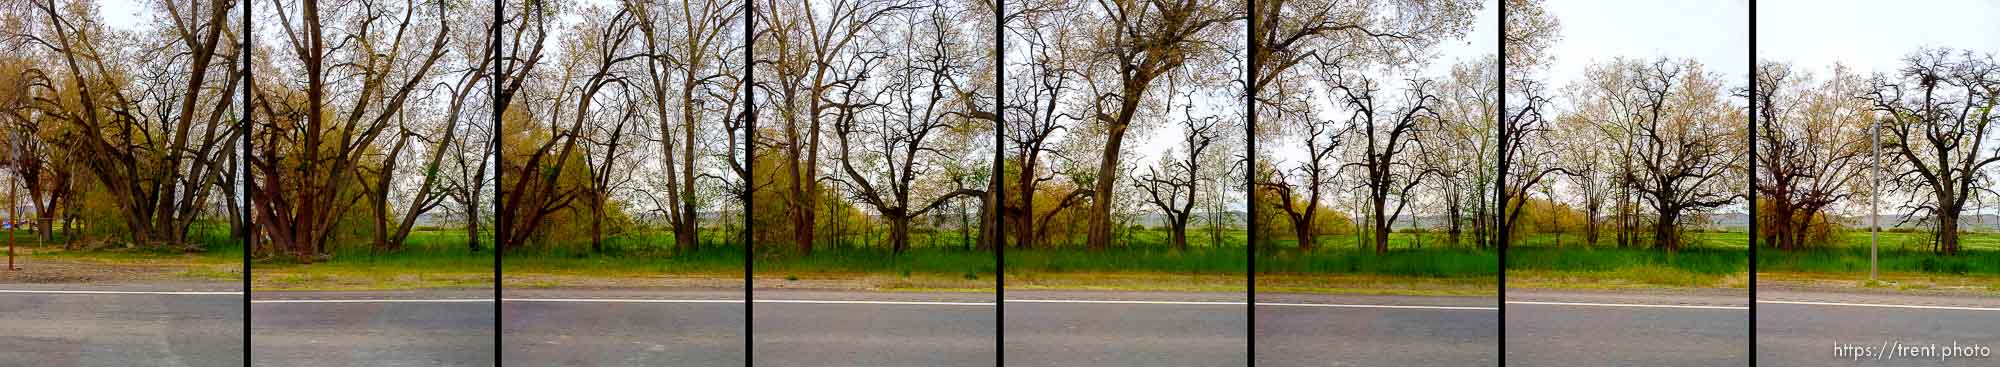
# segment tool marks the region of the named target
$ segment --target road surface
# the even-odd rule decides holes
[[[509,365],[540,366],[743,366],[744,353],[742,290],[594,290],[508,289],[503,307],[503,357]]]
[[[1240,366],[1248,363],[1248,312],[1244,293],[1215,293],[1007,291],[1005,308],[1006,366]]]
[[[1773,292],[1759,291],[1757,325],[1758,366],[1814,366],[1837,365],[1904,366],[2000,366],[2000,356],[1992,356],[2000,346],[2000,297],[1932,296],[1811,292]],[[1983,347],[1987,356],[1941,358],[1942,352],[1928,357],[1886,354],[1881,357],[1835,355],[1838,344],[1883,350],[1886,342],[1892,349],[1895,344],[1923,347],[1933,344],[1941,346]]]
[[[1749,366],[1748,291],[1725,290],[1656,294],[1640,294],[1601,292],[1544,292],[1509,290],[1504,318],[1506,323],[1505,357],[1507,366]]]
[[[489,289],[447,290],[336,292],[300,292],[254,291],[251,309],[253,364],[261,366],[492,366],[495,360],[493,291]]]
[[[243,297],[239,283],[204,283],[200,284],[138,284],[116,285],[36,284],[0,284],[0,365],[15,366],[234,366],[243,364]]]
[[[1457,297],[1349,296],[1260,293],[1256,327],[1258,366],[1496,366],[1499,356],[1497,299],[1493,296]]]

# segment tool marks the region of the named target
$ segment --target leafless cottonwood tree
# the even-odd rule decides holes
[[[1701,65],[1691,60],[1676,61],[1662,58],[1649,63],[1630,65],[1637,81],[1632,87],[1645,109],[1635,123],[1634,149],[1638,168],[1634,188],[1654,212],[1653,247],[1671,251],[1679,250],[1683,220],[1690,213],[1722,207],[1744,195],[1731,183],[1738,179],[1745,155],[1741,147],[1743,111],[1727,104],[1719,75],[1704,71]]]
[[[1147,168],[1147,173],[1137,177],[1133,185],[1146,193],[1145,201],[1165,213],[1170,229],[1170,246],[1183,251],[1188,249],[1187,233],[1197,199],[1197,194],[1205,182],[1213,180],[1212,176],[1205,176],[1202,170],[1204,154],[1209,151],[1210,146],[1221,136],[1221,116],[1209,115],[1197,117],[1190,106],[1185,106],[1180,124],[1183,134],[1179,148],[1184,150],[1184,156],[1176,157],[1172,149],[1163,154],[1155,165]]]
[[[1104,127],[1103,147],[1098,164],[1091,206],[1088,212],[1087,246],[1095,251],[1107,248],[1112,240],[1112,210],[1117,201],[1113,191],[1118,181],[1124,142],[1157,80],[1176,77],[1183,67],[1206,68],[1219,63],[1215,58],[1229,24],[1242,18],[1233,2],[1213,2],[1193,0],[1154,1],[1130,0],[1107,0],[1096,2],[1097,8],[1088,16],[1091,47],[1097,52],[1090,56],[1084,76],[1092,96],[1087,119]]]
[[[2000,103],[2000,67],[1991,54],[1975,54],[1971,50],[1921,49],[1906,57],[1903,68],[1896,74],[1875,76],[1865,97],[1882,116],[1882,149],[1898,158],[1891,173],[1896,186],[1922,201],[1907,205],[1913,217],[1927,216],[1935,221],[1937,253],[1954,256],[1960,251],[1959,221],[1969,199],[1980,188],[1974,185],[1987,177],[1987,167],[2000,159],[2000,155],[1985,150],[1995,118],[1995,106]]]
[[[1870,147],[1869,124],[1874,120],[1871,107],[1861,97],[1864,86],[1858,77],[1837,64],[1825,82],[1815,83],[1811,73],[1797,70],[1792,64],[1763,61],[1756,70],[1757,83],[1751,94],[1757,105],[1759,145],[1754,158],[1759,163],[1757,191],[1770,200],[1767,214],[1776,218],[1759,220],[1773,224],[1768,233],[1752,234],[1767,237],[1767,242],[1787,251],[1803,248],[1812,223],[1827,207],[1853,196],[1851,183],[1865,172]]]
[[[955,159],[934,143],[951,128],[972,123],[959,108],[967,105],[961,81],[971,78],[970,55],[944,8],[933,6],[891,17],[895,29],[876,40],[885,52],[864,52],[846,66],[861,68],[851,72],[856,75],[887,74],[886,84],[875,88],[864,86],[842,91],[830,105],[841,112],[833,123],[838,144],[837,160],[845,176],[841,181],[855,190],[853,195],[882,215],[890,224],[888,236],[893,253],[901,254],[909,248],[910,221],[960,197],[978,198],[986,196],[985,190],[963,187],[945,188],[945,182],[922,183],[938,177],[946,162]],[[901,48],[888,44],[900,42]]]
[[[1504,0],[1507,10],[1501,48],[1505,57],[1502,61],[1509,71],[1504,75],[1508,88],[1499,92],[1509,95],[1508,100],[1523,102],[1518,109],[1512,104],[1501,109],[1501,131],[1496,136],[1496,158],[1495,179],[1504,183],[1496,185],[1495,202],[1498,210],[1493,220],[1497,225],[1494,241],[1498,247],[1506,247],[1513,239],[1510,231],[1518,212],[1509,213],[1509,205],[1518,206],[1527,202],[1524,195],[1550,173],[1548,166],[1518,167],[1516,163],[1544,163],[1546,157],[1536,153],[1520,151],[1533,147],[1519,142],[1545,133],[1549,129],[1536,127],[1550,119],[1544,114],[1549,102],[1542,84],[1535,77],[1553,61],[1547,50],[1560,39],[1560,21],[1547,12],[1543,0]],[[1515,182],[1522,179],[1530,180],[1525,185]]]
[[[1555,163],[1557,154],[1552,148],[1548,134],[1550,121],[1545,112],[1551,102],[1544,94],[1544,88],[1535,81],[1523,80],[1515,92],[1523,103],[1520,109],[1509,109],[1510,114],[1503,117],[1503,134],[1505,144],[1501,145],[1498,159],[1502,167],[1499,174],[1507,180],[1501,188],[1501,198],[1498,216],[1499,226],[1510,229],[1516,228],[1519,219],[1529,201],[1528,194],[1553,176],[1568,172]],[[1512,242],[1510,238],[1499,240],[1503,248]]]
[[[1434,144],[1460,149],[1436,149],[1433,155],[1439,159],[1434,166],[1446,196],[1447,242],[1459,244],[1466,224],[1470,224],[1473,243],[1482,247],[1488,245],[1488,231],[1491,226],[1492,196],[1494,150],[1497,142],[1493,140],[1498,110],[1498,82],[1497,57],[1485,56],[1476,61],[1466,61],[1453,65],[1449,78],[1439,85],[1438,111],[1441,121],[1438,133],[1433,135]]]
[[[580,196],[593,195],[563,181],[567,169],[585,143],[585,123],[591,120],[598,98],[610,88],[612,95],[623,95],[637,88],[623,66],[645,57],[642,53],[633,52],[628,48],[637,26],[628,8],[620,7],[611,9],[590,7],[583,10],[582,19],[565,38],[564,46],[568,48],[557,62],[561,68],[555,80],[546,80],[555,91],[547,92],[548,107],[530,102],[522,113],[536,120],[548,122],[546,139],[527,151],[517,168],[514,162],[503,162],[503,169],[509,173],[502,177],[501,206],[495,216],[501,231],[496,231],[501,250],[508,250],[525,246],[549,216],[567,207]],[[592,215],[601,217],[602,210],[592,210]]]
[[[1360,161],[1343,166],[1358,168],[1364,173],[1362,183],[1366,190],[1373,236],[1372,245],[1377,254],[1387,253],[1391,223],[1408,205],[1409,192],[1435,172],[1413,164],[1410,155],[1413,149],[1424,149],[1418,139],[1427,125],[1436,125],[1438,117],[1432,106],[1438,98],[1430,91],[1432,80],[1410,79],[1399,105],[1378,105],[1375,98],[1381,87],[1371,78],[1339,70],[1337,66],[1329,66],[1327,70],[1320,73],[1329,91],[1338,93],[1336,110],[1351,111],[1348,130],[1358,136],[1359,147],[1364,149]],[[1388,205],[1392,197],[1397,199],[1393,208]]]
[[[305,0],[295,3],[274,3],[272,14],[278,21],[287,54],[284,67],[305,75],[305,83],[259,83],[260,93],[273,94],[259,98],[260,109],[275,117],[265,120],[266,154],[253,164],[264,181],[257,203],[260,226],[278,247],[303,260],[326,252],[335,225],[368,191],[349,189],[357,182],[366,182],[368,175],[394,175],[394,156],[379,156],[383,139],[397,139],[389,154],[399,154],[407,133],[389,133],[397,121],[447,53],[453,25],[443,4],[359,2],[349,7],[322,9],[320,0]],[[366,173],[371,158],[386,162],[387,168]],[[304,106],[273,106],[274,102],[288,104],[302,90]],[[431,204],[417,203],[411,210],[423,210]],[[435,185],[425,184],[424,191],[434,190]]]
[[[61,121],[65,131],[56,138],[101,186],[118,208],[131,242],[147,245],[184,246],[190,225],[205,210],[240,136],[230,133],[241,121],[230,117],[242,70],[237,27],[229,15],[236,2],[225,0],[156,2],[154,10],[165,22],[157,29],[125,36],[106,28],[89,2],[26,0],[7,5],[29,15],[9,31],[12,45],[47,52],[47,63],[22,70],[27,85],[25,107],[41,121]]]
[[[1278,205],[1292,224],[1292,228],[1300,250],[1311,251],[1317,247],[1317,237],[1320,232],[1316,218],[1321,212],[1321,199],[1330,197],[1341,166],[1338,161],[1343,136],[1347,135],[1349,126],[1337,120],[1313,118],[1315,109],[1308,103],[1296,122],[1303,125],[1303,133],[1295,137],[1301,140],[1308,153],[1304,161],[1289,169],[1274,169],[1257,185],[1274,193],[1279,201]]]
[[[1058,179],[1047,159],[1061,159],[1053,140],[1070,131],[1070,122],[1082,118],[1071,113],[1070,103],[1082,88],[1081,65],[1088,51],[1078,35],[1083,26],[1078,19],[1080,5],[1071,1],[1047,0],[1022,3],[1009,23],[1009,40],[1016,40],[1008,49],[1025,50],[1026,60],[1008,62],[1011,67],[1026,69],[1009,71],[1009,105],[1003,110],[1006,115],[1006,138],[1015,176],[1009,178],[1010,198],[1001,211],[1017,247],[1036,248],[1046,227],[1046,217],[1055,215],[1089,197],[1091,190],[1080,187],[1067,194],[1046,214],[1038,217],[1036,197],[1043,183]]]
[[[819,204],[822,197],[820,155],[825,148],[822,144],[822,126],[828,122],[847,118],[855,109],[841,109],[829,103],[838,93],[851,90],[867,75],[851,74],[858,68],[844,67],[855,54],[854,43],[870,35],[872,28],[888,16],[919,7],[915,0],[837,0],[827,3],[770,0],[758,7],[764,14],[758,15],[767,36],[761,38],[759,62],[773,77],[760,79],[761,100],[776,115],[779,126],[774,147],[783,154],[780,171],[786,183],[782,197],[787,207],[793,244],[799,254],[811,254],[814,244]]]
[[[1567,190],[1579,201],[1584,222],[1583,231],[1583,245],[1594,246],[1599,243],[1605,206],[1611,194],[1611,188],[1616,178],[1608,166],[1617,150],[1606,145],[1606,141],[1617,141],[1604,134],[1605,130],[1582,114],[1574,113],[1565,113],[1559,116],[1550,143],[1563,154],[1556,155],[1556,164],[1562,168]],[[1551,195],[1551,200],[1557,200]]]
[[[658,120],[657,133],[664,174],[664,210],[675,239],[675,246],[685,251],[698,246],[700,213],[696,181],[700,174],[699,134],[717,124],[712,120],[729,118],[737,93],[737,83],[729,76],[739,72],[740,65],[732,70],[725,61],[731,53],[730,25],[741,22],[743,2],[728,0],[703,0],[660,2],[641,0],[627,0],[625,5],[634,12],[647,52],[646,75],[654,114]]]

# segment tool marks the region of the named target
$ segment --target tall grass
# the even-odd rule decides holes
[[[1961,253],[1951,256],[1940,255],[1932,252],[1932,235],[1927,233],[1897,232],[1884,232],[1879,235],[1878,270],[1888,272],[1907,272],[1956,275],[2000,275],[2000,234],[1984,233],[1961,233]],[[1788,272],[1865,273],[1869,268],[1870,233],[1863,231],[1843,231],[1834,233],[1831,243],[1823,246],[1787,251],[1769,247],[1760,249],[1757,263],[1759,271]]]

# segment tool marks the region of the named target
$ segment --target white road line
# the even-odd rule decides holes
[[[708,304],[743,303],[739,299],[651,299],[629,298],[503,298],[503,302],[584,303],[649,303],[672,304]],[[763,299],[758,299],[755,303],[788,304],[853,304],[876,305],[930,305],[953,306],[995,306],[994,302],[895,301],[841,300]],[[1112,304],[1242,306],[1247,302],[1092,300],[1029,299],[1006,300],[1007,303],[1069,304]],[[1498,307],[1340,304],[1276,303],[1258,303],[1259,306],[1292,307],[1417,309],[1498,311]],[[451,303],[492,302],[488,299],[331,299],[327,300],[253,300],[252,303]]]
[[[492,303],[493,299],[278,299],[276,300],[252,300],[251,303],[256,304],[314,303]]]
[[[1259,302],[1257,306],[1301,307],[1357,308],[1413,309],[1461,310],[1470,310],[1499,311],[1498,307],[1466,306],[1431,306],[1409,305],[1382,305],[1360,304],[1322,304],[1300,303],[1269,303]]]
[[[1712,309],[1725,310],[1748,310],[1748,306],[1715,306],[1693,305],[1675,305],[1641,304],[1601,303],[1550,302],[1524,301],[1507,301],[1506,304],[1545,305],[1573,306],[1610,307],[1656,308]]]
[[[1226,302],[1204,301],[1141,301],[1119,300],[1073,300],[1051,299],[1011,299],[1004,301],[1008,303],[1040,303],[1063,304],[1138,304],[1161,305],[1232,305],[1239,306],[1246,305],[1246,302]]]
[[[937,302],[915,301],[868,301],[846,300],[755,300],[756,303],[804,304],[860,304],[883,305],[940,305],[963,306],[994,306],[996,303],[988,302]]]
[[[2000,308],[1984,307],[1940,306],[1914,305],[1880,304],[1852,303],[1824,302],[1792,301],[1757,301],[1758,303],[1779,304],[1806,305],[1835,306],[1864,307],[1895,308],[1922,309],[1957,310],[1980,311],[2000,311]]]
[[[542,302],[561,303],[565,302],[576,303],[742,303],[742,300],[732,299],[630,299],[608,298],[502,298],[507,302]]]
[[[104,291],[82,290],[0,290],[0,293],[29,294],[92,294],[115,295],[242,295],[242,292],[215,291]]]

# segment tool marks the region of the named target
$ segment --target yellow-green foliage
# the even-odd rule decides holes
[[[1529,197],[1527,202],[1521,206],[1521,212],[1519,217],[1515,222],[1511,233],[1516,234],[1551,233],[1574,233],[1584,231],[1587,223],[1586,215],[1581,211],[1563,203],[1553,202],[1545,199]],[[1514,205],[1518,202],[1508,204]]]
[[[786,199],[792,183],[783,164],[783,152],[772,149],[758,151],[755,161],[753,174],[758,183],[758,189],[753,193],[754,209],[752,220],[757,230],[753,235],[758,246],[792,246],[794,226],[790,218],[793,209]],[[826,234],[840,234],[849,235],[871,233],[877,230],[875,222],[864,209],[836,193],[826,182],[822,182],[814,211],[816,243],[835,243],[838,239],[828,238]]]
[[[1830,245],[1834,231],[1846,229],[1831,219],[1826,212],[1822,211],[1813,215],[1811,220],[1805,229],[1806,235],[1802,246],[1813,247]],[[1756,206],[1759,236],[1776,236],[1778,222],[1781,216],[1776,211],[1775,204],[1768,200],[1760,198]],[[1791,219],[1795,224],[1801,220],[1801,216],[1797,213],[1792,213]],[[1774,246],[1778,244],[1773,241],[1765,241],[1760,243]]]

